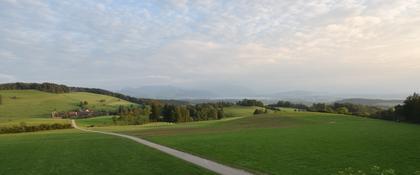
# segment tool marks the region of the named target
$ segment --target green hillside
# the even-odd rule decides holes
[[[0,94],[2,97],[2,103],[0,106],[0,122],[3,120],[23,118],[49,118],[52,111],[66,111],[78,109],[78,104],[82,101],[87,101],[88,103],[87,107],[94,110],[107,109],[114,109],[120,105],[128,105],[132,103],[117,98],[104,95],[83,92],[61,93],[59,94],[43,92],[36,90],[0,90]]]
[[[420,170],[418,163],[420,159],[420,136],[420,126],[413,124],[399,123],[345,115],[310,112],[281,111],[277,113],[256,115],[249,117],[237,118],[233,120],[220,120],[177,124],[151,127],[143,126],[126,126],[98,128],[96,129],[120,132],[150,140],[155,142],[198,155],[226,164],[241,168],[266,174],[309,174],[318,175],[333,174],[349,166],[358,169],[367,170],[376,165],[381,167],[394,169],[399,174],[410,174]],[[233,108],[233,112],[239,110]]]

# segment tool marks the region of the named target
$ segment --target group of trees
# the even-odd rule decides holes
[[[414,93],[414,94],[406,98],[402,105],[398,105],[393,108],[379,112],[375,117],[380,119],[396,121],[403,121],[407,122],[420,123],[420,95],[416,93]]]
[[[420,123],[420,98],[419,94],[415,93],[411,96],[407,97],[403,104],[404,105],[397,105],[395,108],[395,110],[396,114],[402,116],[405,121]]]
[[[204,104],[200,104],[187,106],[190,112],[190,114],[193,120],[209,120],[220,119],[224,118],[224,113],[223,104],[218,104],[208,103]]]
[[[364,105],[348,103],[336,103],[330,104],[320,103],[316,103],[309,107],[308,108],[309,111],[318,112],[336,113],[354,115],[368,117],[372,117],[378,113],[379,112],[384,110],[378,107]]]
[[[310,106],[308,106],[304,104],[298,104],[287,101],[278,101],[277,103],[268,105],[266,106],[270,108],[283,107],[296,108],[296,109],[309,111],[316,112],[335,113],[353,115],[368,117],[374,116],[375,115],[379,112],[383,110],[382,109],[377,107],[357,104],[347,103],[335,103],[331,104],[323,103],[315,103]]]
[[[244,99],[242,100],[237,102],[237,105],[242,106],[255,106],[264,107],[264,103],[260,101],[253,99]]]
[[[323,112],[335,113],[348,114],[367,117],[396,121],[402,121],[407,122],[420,123],[420,95],[416,93],[406,98],[402,105],[398,105],[392,108],[386,109],[385,110],[378,107],[347,103],[335,103],[330,105],[322,103],[313,104],[312,106],[308,108],[310,111]]]
[[[141,124],[149,122],[185,122],[205,120],[211,120],[220,119],[224,117],[223,105],[216,103],[211,103],[192,105],[177,105],[169,104],[153,103],[149,106],[145,105],[127,106],[119,106],[117,113],[118,117],[114,117],[113,120],[115,124],[123,123],[124,124]]]
[[[149,120],[150,108],[144,105],[138,106],[131,105],[129,106],[119,106],[118,110],[117,111],[118,117],[116,116],[112,117],[114,124],[122,123],[125,124],[134,125],[143,124],[149,122]]]
[[[211,103],[192,105],[177,105],[167,104],[163,105],[158,103],[153,103],[151,106],[150,120],[153,121],[176,122],[187,122],[192,121],[209,120],[220,119],[224,117],[223,104],[215,103]]]
[[[298,103],[294,103],[287,101],[280,101],[282,100],[278,101],[277,103],[268,105],[270,107],[278,107],[293,108],[307,110],[308,108],[309,107],[303,104]]]

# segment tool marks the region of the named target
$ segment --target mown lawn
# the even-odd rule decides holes
[[[92,174],[148,174],[178,174],[182,175],[189,174],[213,174],[208,171],[150,148],[126,139],[112,136],[82,132],[71,129],[59,131],[52,131],[18,134],[8,134],[0,135],[0,175],[32,175],[36,174],[49,175],[55,174],[60,175],[65,175],[82,174],[87,175]]]
[[[412,174],[420,169],[420,125],[398,123],[343,115],[302,112],[278,112],[274,114],[266,114],[219,122],[198,124],[193,127],[187,124],[178,124],[174,126],[169,126],[145,129],[141,127],[124,131],[124,127],[119,127],[116,131],[140,137],[181,150],[202,156],[220,162],[252,171],[270,174],[323,175],[332,174],[347,167],[353,167],[357,169],[368,170],[374,165],[389,169],[394,169],[400,174]]]

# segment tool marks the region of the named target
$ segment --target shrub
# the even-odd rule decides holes
[[[62,124],[58,123],[50,124],[29,125],[28,125],[22,121],[19,125],[10,126],[6,127],[0,127],[0,134],[5,133],[15,133],[28,132],[32,132],[46,130],[65,129],[72,128],[71,124]]]
[[[262,109],[256,109],[253,114],[255,115],[267,113],[268,111],[265,109],[266,110]]]

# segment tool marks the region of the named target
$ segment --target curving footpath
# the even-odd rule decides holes
[[[117,136],[130,139],[134,141],[150,147],[158,150],[178,158],[207,169],[222,175],[252,175],[252,173],[247,172],[243,170],[234,168],[224,165],[218,163],[213,161],[196,156],[183,152],[164,146],[155,143],[139,138],[123,134],[119,134],[117,133],[100,131],[90,130],[78,127],[76,124],[75,120],[72,120],[72,126],[76,129],[88,132],[91,132]]]

